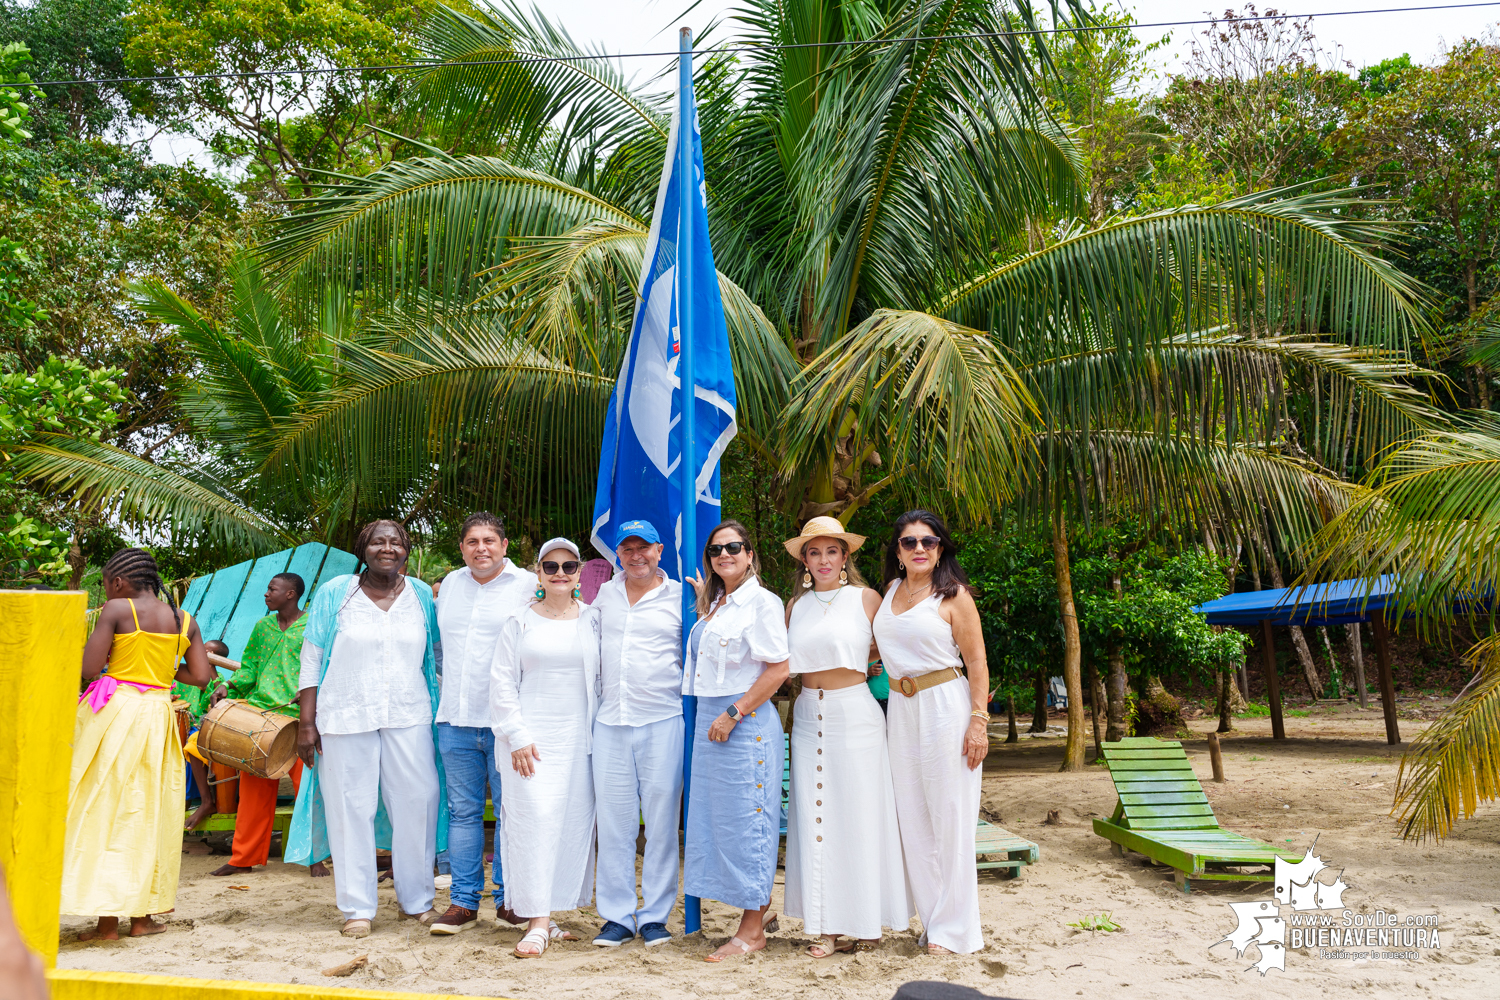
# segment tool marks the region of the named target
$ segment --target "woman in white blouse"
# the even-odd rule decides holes
[[[599,698],[600,626],[598,613],[578,598],[582,559],[576,544],[557,537],[543,544],[536,571],[539,582],[536,599],[506,620],[494,653],[490,690],[497,758],[510,754],[510,766],[501,769],[501,809],[498,825],[506,907],[529,924],[513,953],[520,958],[540,957],[552,941],[573,938],[551,919],[552,912],[586,906],[591,900],[594,881],[595,805],[590,757],[593,723]]]
[[[802,689],[795,704],[791,744],[791,796],[787,827],[785,906],[788,915],[802,919],[806,933],[824,938],[810,946],[807,953],[819,959],[868,947],[880,939],[884,927],[906,930],[913,912],[903,864],[886,737],[886,719],[865,681],[874,653],[871,622],[881,602],[879,592],[866,587],[849,557],[866,539],[847,532],[835,517],[815,517],[785,547],[802,565],[787,609],[791,673],[802,675]]]
[[[702,560],[707,576],[691,579],[697,591],[699,621],[690,633],[688,662],[684,672],[683,694],[698,696],[684,852],[684,892],[688,895],[717,900],[745,911],[735,935],[706,959],[715,962],[766,948],[766,934],[776,928],[775,916],[767,919],[778,855],[783,738],[779,716],[768,700],[788,677],[788,649],[782,601],[757,583],[758,563],[747,530],[738,521],[722,521],[709,535]]]
[[[940,518],[926,510],[913,510],[897,518],[885,562],[886,594],[873,622],[873,632],[890,679],[888,741],[898,820],[909,881],[929,954],[972,953],[983,948],[974,850],[980,800],[982,763],[988,751],[988,674],[980,618],[965,574],[957,560],[957,547]]]
[[[429,586],[402,573],[411,547],[410,537],[399,522],[380,520],[364,526],[352,547],[364,571],[337,577],[320,587],[312,602],[301,651],[298,750],[311,775],[301,782],[284,860],[308,865],[332,855],[335,869],[335,900],[346,919],[342,931],[348,937],[367,937],[377,909],[376,847],[390,847],[396,896],[403,915],[429,925],[441,914],[434,910],[433,856],[446,843],[446,810],[440,801],[441,765],[436,752],[433,721],[438,695],[434,651],[438,630]]]

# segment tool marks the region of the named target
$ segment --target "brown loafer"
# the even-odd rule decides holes
[[[477,921],[477,911],[469,909],[456,905],[450,905],[444,913],[430,924],[430,933],[434,935],[453,935],[476,925]]]
[[[401,918],[415,920],[425,926],[431,926],[443,916],[443,912],[434,908],[422,913],[415,914],[401,913]]]
[[[517,915],[513,911],[507,907],[497,907],[496,912],[497,922],[502,922],[514,926],[524,926],[529,923],[528,919]]]

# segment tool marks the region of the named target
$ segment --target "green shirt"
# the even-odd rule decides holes
[[[228,697],[247,701],[253,707],[295,717],[300,713],[297,701],[300,673],[300,656],[308,615],[302,615],[283,632],[279,626],[276,613],[271,613],[257,622],[247,643],[240,667],[227,681]]]
[[[867,685],[875,699],[889,699],[889,681],[887,672],[883,669],[881,674],[867,678]]]
[[[214,685],[210,684],[204,689],[175,680],[171,690],[171,696],[174,700],[179,698],[187,703],[192,719],[196,722],[207,708],[210,695]]]

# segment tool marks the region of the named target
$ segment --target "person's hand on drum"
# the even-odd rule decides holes
[[[227,697],[227,689],[225,684],[220,683],[213,691],[210,697],[210,708],[216,705]]]
[[[539,751],[534,743],[511,752],[513,769],[523,777],[528,778],[535,774],[535,766],[532,761],[541,759]]]

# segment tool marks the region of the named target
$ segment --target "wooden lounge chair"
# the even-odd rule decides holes
[[[188,832],[197,833],[231,831],[235,829],[237,814],[214,813]],[[279,831],[282,835],[281,845],[284,852],[286,836],[289,830],[293,812],[293,805],[279,806],[275,812],[273,822],[273,832]],[[190,817],[192,811],[188,810],[184,815]]]
[[[1093,820],[1094,832],[1110,841],[1115,855],[1122,856],[1127,848],[1176,869],[1176,883],[1185,892],[1190,891],[1190,880],[1273,881],[1272,873],[1252,874],[1224,870],[1225,866],[1273,866],[1276,856],[1297,862],[1303,854],[1221,829],[1180,743],[1149,738],[1127,738],[1117,743],[1103,743],[1104,756],[1120,799],[1111,818]]]
[[[1038,845],[981,819],[976,830],[976,869],[1000,869],[1002,879],[1016,878],[1022,866],[1035,863],[1039,855]]]

